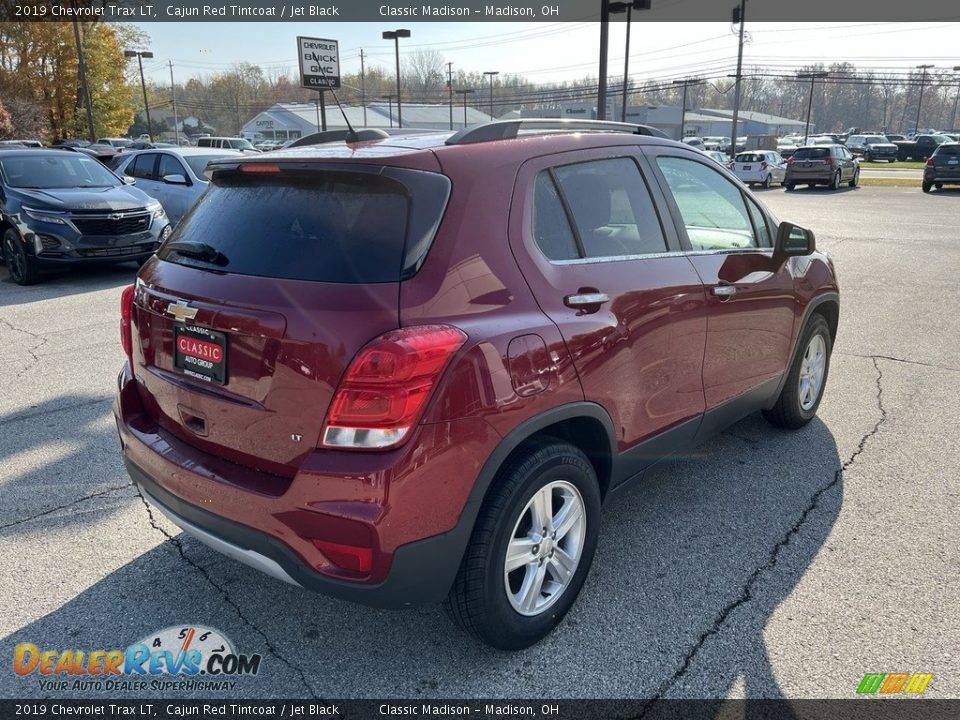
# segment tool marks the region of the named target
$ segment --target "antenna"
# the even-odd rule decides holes
[[[351,143],[358,142],[359,138],[356,132],[352,126],[332,86],[328,86],[348,128],[348,132],[344,142]],[[312,53],[312,58],[316,63],[324,79],[327,77],[319,58],[317,57],[316,53]],[[321,88],[320,92],[324,92]]]

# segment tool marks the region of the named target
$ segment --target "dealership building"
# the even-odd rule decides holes
[[[258,114],[242,126],[242,136],[254,141],[285,141],[318,132],[320,124],[320,114],[318,106],[312,103],[279,103]],[[356,128],[366,127],[387,129],[399,126],[396,103],[391,102],[373,102],[364,106],[345,106],[344,111],[352,126]],[[450,105],[402,103],[403,128],[445,130],[450,130]],[[492,116],[474,108],[454,104],[453,109],[453,129],[464,128],[464,112],[466,112],[466,125],[474,125],[489,122]],[[345,129],[346,125],[339,108],[328,99],[326,110],[327,129]]]

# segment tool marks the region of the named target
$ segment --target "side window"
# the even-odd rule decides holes
[[[156,153],[145,153],[137,156],[129,166],[126,174],[134,178],[152,180],[156,179],[154,173],[154,168],[156,157]]]
[[[720,173],[697,161],[678,157],[663,156],[657,158],[657,163],[677,204],[693,250],[724,250],[754,247],[758,246],[749,214],[740,190]]]
[[[600,258],[665,252],[667,248],[662,228],[647,186],[635,161],[628,158],[613,158],[557,167],[553,171],[571,213],[577,240],[586,258]]]
[[[162,154],[160,157],[158,176],[161,179],[169,175],[181,175],[185,177],[189,177],[182,165],[177,159],[170,155]]]
[[[773,245],[771,238],[770,230],[764,214],[756,203],[752,199],[748,198],[748,208],[759,242],[759,247],[772,247]]]
[[[562,203],[552,178],[548,172],[544,171],[538,174],[535,185],[533,209],[533,234],[539,248],[550,261],[577,259],[580,255]]]

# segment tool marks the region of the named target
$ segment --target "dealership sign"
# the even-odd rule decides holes
[[[297,41],[301,82],[302,87],[315,89],[334,88],[340,88],[340,75],[338,42],[334,40],[303,37],[298,37]]]

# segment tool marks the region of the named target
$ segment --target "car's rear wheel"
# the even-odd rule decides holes
[[[872,155],[868,152],[864,154],[864,161],[869,162],[873,161]]]
[[[480,513],[453,587],[444,605],[451,618],[464,629],[491,646],[506,650],[518,650],[536,643],[556,627],[576,600],[590,567],[599,534],[600,496],[596,473],[586,456],[574,446],[557,441],[541,448],[521,452],[503,468]]]
[[[787,192],[788,191],[793,191],[795,188],[795,184],[791,182],[784,182],[784,186]]]
[[[930,193],[933,186],[932,183],[924,182],[922,184],[922,191],[925,193]]]
[[[772,178],[771,174],[768,174],[764,179],[762,186],[764,189],[768,189],[771,187],[772,183]]]
[[[30,285],[36,283],[40,277],[34,258],[28,254],[16,231],[8,228],[3,237],[3,257],[9,274],[15,283],[22,285]]]
[[[833,176],[829,185],[829,190],[837,190],[840,188],[842,176],[841,171],[838,170]]]
[[[943,183],[941,183],[937,182],[939,183],[934,183],[934,185],[935,189],[939,190],[943,188]]]
[[[808,322],[798,344],[798,350],[789,370],[785,383],[775,404],[772,408],[763,412],[767,420],[777,426],[792,429],[797,429],[805,425],[816,415],[828,377],[832,343],[829,327],[825,318],[819,314],[813,314]]]

